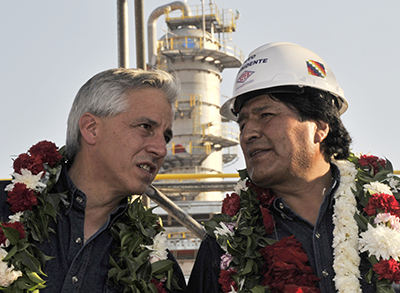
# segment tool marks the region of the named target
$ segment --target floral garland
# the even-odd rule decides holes
[[[340,169],[341,183],[334,196],[335,200],[333,220],[335,226],[333,234],[335,285],[338,292],[361,292],[359,264],[362,257],[366,257],[371,265],[369,273],[365,277],[368,283],[374,281],[376,285],[376,292],[394,292],[391,283],[400,283],[400,210],[398,189],[400,185],[400,178],[395,176],[390,162],[374,156],[351,154],[348,160],[332,161]],[[318,279],[312,272],[312,268],[306,265],[308,259],[298,240],[294,236],[282,238],[278,241],[267,237],[273,233],[275,224],[269,209],[276,196],[268,190],[259,188],[252,183],[245,170],[239,170],[240,179],[234,192],[223,200],[222,213],[213,217],[205,226],[209,234],[214,237],[225,252],[221,258],[221,268],[219,282],[224,293],[245,292],[321,292],[316,286]]]
[[[10,205],[10,209],[14,214],[9,217],[9,221],[0,223],[0,291],[7,292],[36,292],[46,287],[45,281],[42,277],[47,275],[41,269],[51,257],[43,254],[30,240],[32,239],[39,242],[49,241],[49,233],[56,233],[50,226],[56,219],[58,214],[60,202],[66,200],[66,195],[62,193],[51,193],[52,188],[58,180],[61,171],[62,165],[66,160],[64,156],[64,148],[58,149],[54,143],[47,141],[42,141],[30,148],[28,152],[18,156],[13,165],[14,169],[12,183],[5,188],[8,193],[7,201]],[[167,259],[166,242],[166,237],[160,224],[159,217],[152,213],[152,209],[145,209],[141,203],[141,198],[130,199],[127,211],[111,226],[111,234],[119,243],[114,254],[115,258],[110,256],[110,268],[108,277],[124,288],[124,292],[150,292],[167,293],[166,289],[179,288],[172,269],[174,263]]]

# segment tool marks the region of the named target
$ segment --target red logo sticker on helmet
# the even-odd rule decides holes
[[[253,71],[247,71],[243,72],[240,76],[237,81],[237,83],[243,83],[255,72]]]
[[[308,72],[310,75],[317,76],[323,78],[327,77],[326,76],[326,72],[325,67],[323,64],[316,61],[311,60],[307,60],[306,62],[307,64]]]

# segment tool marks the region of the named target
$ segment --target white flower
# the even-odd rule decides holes
[[[219,225],[223,228],[217,227],[215,228],[214,233],[217,239],[219,235],[227,237],[231,237],[235,234],[234,233],[230,228],[232,225],[234,228],[234,223],[229,223],[225,224],[224,222],[220,222]],[[227,248],[226,245],[221,245],[221,248],[225,251],[227,252]]]
[[[362,292],[359,280],[360,274],[359,267],[360,261],[360,257],[358,253],[358,241],[357,237],[358,233],[358,226],[354,216],[357,211],[356,206],[356,200],[352,191],[355,187],[355,179],[357,171],[353,163],[345,160],[332,161],[339,168],[340,174],[340,184],[334,196],[335,200],[333,220],[334,226],[333,236],[334,260],[333,266],[335,273],[334,279],[336,288],[339,293],[348,292]]]
[[[220,222],[219,225],[223,228],[216,227],[214,233],[217,238],[218,238],[218,235],[227,236],[233,236],[234,234],[234,232],[229,229],[228,225],[223,222]],[[229,222],[228,224],[230,224]]]
[[[161,232],[154,237],[153,241],[153,245],[143,245],[141,246],[153,251],[150,254],[150,263],[153,263],[157,261],[167,259],[167,237],[165,233]]]
[[[375,255],[378,260],[381,258],[388,260],[392,257],[392,258],[400,262],[400,233],[393,229],[381,223],[374,227],[368,223],[368,230],[360,234],[359,244],[359,248],[361,252],[368,251],[369,255]]]
[[[13,265],[10,266],[12,267],[8,267],[7,263],[2,260],[7,256],[7,251],[1,248],[0,249],[0,286],[7,287],[11,285],[18,277],[22,276],[22,272],[20,271],[15,271]]]
[[[340,172],[340,179],[342,184],[340,185],[344,188],[346,188],[348,183],[349,184],[354,183],[355,176],[357,175],[357,170],[354,165],[354,164],[346,160],[333,160],[333,163],[339,168]]]
[[[16,222],[20,222],[21,217],[23,213],[24,212],[18,212],[14,214],[9,216],[9,220],[10,218],[9,222],[12,223]]]
[[[397,188],[399,188],[400,186],[400,181],[398,177],[394,174],[392,173],[387,175],[389,179],[388,178],[388,183],[390,187],[391,187],[394,192],[397,192]]]
[[[383,193],[391,195],[393,195],[393,194],[389,186],[385,184],[384,184],[377,181],[373,182],[370,182],[370,184],[364,184],[364,187],[363,185],[364,192],[369,192],[371,195],[377,193]]]
[[[244,180],[239,180],[234,188],[234,192],[239,195],[241,190],[246,191],[247,191],[248,187],[246,185],[246,181]]]
[[[7,185],[5,189],[7,191],[11,191],[16,183],[24,183],[27,187],[29,189],[40,192],[46,187],[46,186],[47,185],[40,181],[42,177],[43,171],[36,175],[33,175],[30,170],[25,169],[21,169],[21,174],[17,173],[13,173],[12,175],[13,179],[11,184]]]
[[[376,224],[382,223],[386,224],[387,223],[390,225],[385,225],[395,230],[400,233],[400,219],[396,216],[392,215],[389,213],[379,213],[374,220],[375,225]]]

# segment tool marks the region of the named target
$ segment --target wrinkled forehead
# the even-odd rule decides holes
[[[239,112],[237,116],[238,117],[237,121],[240,125],[240,122],[248,118],[250,114],[259,114],[259,113],[275,107],[277,103],[281,103],[280,102],[273,99],[270,95],[266,94],[260,94],[262,95],[255,96],[250,99],[247,99],[241,106]]]

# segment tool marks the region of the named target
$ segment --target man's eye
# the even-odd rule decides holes
[[[140,128],[141,127],[145,129],[151,129],[151,125],[147,124],[140,124]]]
[[[265,118],[263,117],[267,117],[273,114],[269,113],[263,113],[262,112],[261,117]]]

